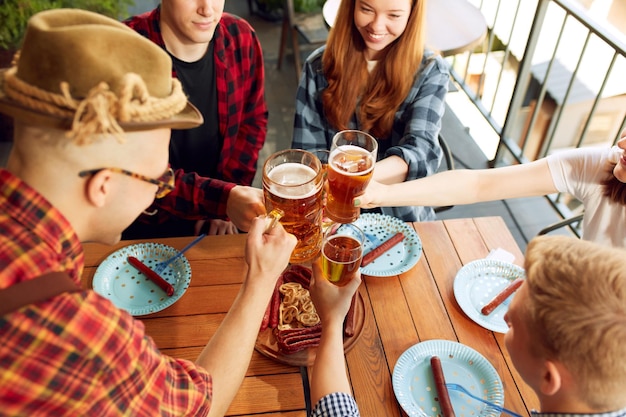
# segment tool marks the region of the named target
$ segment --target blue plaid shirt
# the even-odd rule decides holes
[[[318,401],[311,413],[311,417],[358,417],[360,414],[356,403],[353,397],[345,393],[336,392],[325,396]]]
[[[442,118],[445,108],[445,100],[449,79],[448,67],[443,59],[429,51],[425,51],[421,66],[416,73],[415,81],[407,97],[397,110],[390,137],[379,139],[379,148],[385,147],[386,151],[379,150],[379,160],[392,155],[402,158],[408,165],[407,181],[428,176],[436,172],[442,159],[442,152],[438,140]],[[324,116],[321,93],[328,85],[322,70],[322,56],[325,46],[321,46],[307,58],[299,84],[296,97],[296,109],[292,147],[309,150],[314,149],[330,149],[332,139],[337,130],[328,124]],[[404,221],[423,221],[436,219],[431,207],[416,207],[382,207],[383,213],[396,217]],[[349,129],[359,129],[359,124],[355,114],[351,119]]]

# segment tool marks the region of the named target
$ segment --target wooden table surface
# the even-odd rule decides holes
[[[430,0],[426,6],[426,44],[428,48],[439,52],[444,56],[452,55],[473,49],[482,42],[487,32],[487,23],[481,11],[466,0]],[[341,0],[327,0],[324,4],[322,10],[324,18],[328,26],[332,26]]]
[[[403,352],[418,342],[435,339],[457,341],[478,351],[495,367],[505,387],[505,406],[522,415],[529,415],[530,408],[539,409],[536,397],[514,369],[504,344],[503,335],[484,329],[465,315],[454,298],[453,281],[457,272],[464,264],[487,256],[491,249],[502,248],[514,254],[516,264],[523,265],[523,255],[500,216],[412,223],[422,242],[423,254],[416,266],[404,274],[387,278],[365,277],[360,290],[365,306],[365,324],[360,337],[346,356],[350,380],[362,417],[405,416],[394,395],[391,376],[396,362]],[[243,257],[245,234],[206,238],[185,254],[192,268],[191,285],[181,299],[161,312],[141,317],[147,332],[166,355],[194,360],[220,323],[238,291],[245,268]],[[269,416],[306,417],[303,381],[300,368],[281,364],[255,351],[244,382],[227,415],[232,416],[264,415]],[[139,241],[123,241],[114,246],[85,243],[85,262],[84,285],[89,287],[97,267],[107,256],[119,248]],[[192,238],[170,238],[153,240],[180,249]]]

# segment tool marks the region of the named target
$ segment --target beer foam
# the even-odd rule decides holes
[[[365,149],[358,146],[350,145],[342,145],[332,151],[329,157],[329,165],[337,172],[347,176],[359,176],[370,172],[374,167],[375,161],[371,153]],[[361,160],[365,160],[369,163],[371,163],[369,168],[361,171],[351,171],[352,166],[347,166],[338,162],[340,152],[352,156],[361,156]],[[348,161],[347,164],[357,165],[359,160]]]
[[[313,180],[317,174],[312,168],[302,164],[289,162],[277,166],[271,170],[267,176],[272,182],[269,187],[269,191],[278,197],[287,199],[302,198],[308,197],[313,195],[320,189],[321,183],[316,184]]]

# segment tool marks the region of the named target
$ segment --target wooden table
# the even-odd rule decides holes
[[[428,48],[439,52],[444,56],[452,55],[473,49],[481,43],[485,36],[487,31],[486,21],[481,11],[466,0],[432,0],[427,3],[426,30],[426,44]],[[324,4],[322,9],[324,18],[327,24],[332,27],[341,0],[327,0]]]
[[[491,249],[502,248],[516,255],[515,263],[523,265],[523,255],[500,216],[413,223],[423,245],[423,254],[416,266],[404,274],[387,278],[365,277],[360,290],[366,309],[364,331],[346,356],[353,391],[363,417],[405,416],[394,395],[391,377],[396,362],[403,352],[420,341],[443,339],[460,342],[480,352],[497,370],[505,389],[505,407],[527,416],[531,408],[539,409],[536,397],[514,369],[503,341],[503,336],[480,327],[464,314],[454,298],[452,281],[461,266],[473,260],[484,258]],[[236,295],[244,272],[244,234],[206,238],[186,253],[192,269],[191,285],[179,301],[163,311],[141,318],[149,334],[165,354],[194,360],[218,326]],[[230,408],[228,416],[252,415],[306,417],[303,383],[300,368],[279,364],[255,351],[242,388]],[[97,266],[108,254],[135,241],[124,241],[113,247],[96,244],[85,244],[85,262],[84,285],[89,287]],[[169,238],[154,240],[181,249],[192,238]]]

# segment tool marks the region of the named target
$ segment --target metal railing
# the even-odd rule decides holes
[[[599,24],[580,3],[594,3],[592,0],[469,0],[483,11],[488,24],[488,34],[482,46],[473,51],[450,57],[452,77],[478,110],[495,134],[497,149],[491,166],[523,163],[543,157],[558,149],[597,145],[613,145],[619,138],[620,133],[626,126],[626,46],[622,35],[605,23]],[[545,197],[563,219],[577,213],[580,203],[568,195],[554,194]],[[614,0],[608,15],[621,20],[621,28],[626,22],[626,7],[621,0]],[[573,232],[580,234],[574,226]]]

